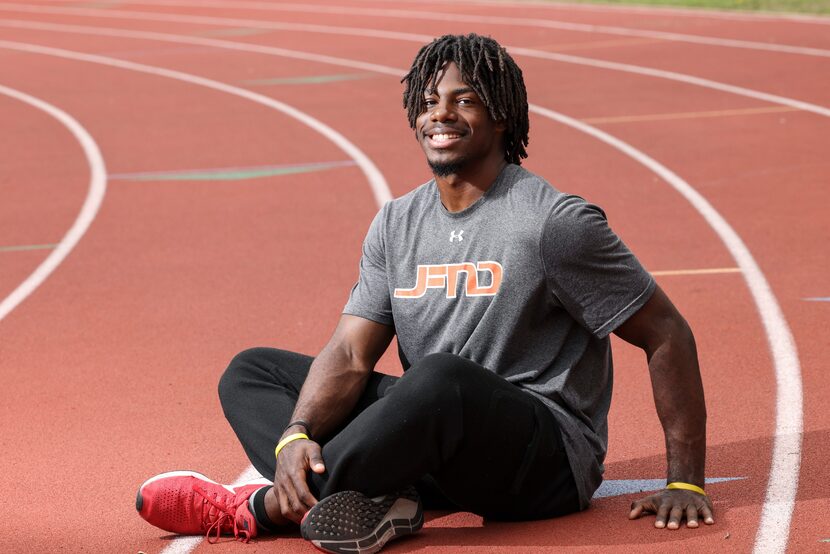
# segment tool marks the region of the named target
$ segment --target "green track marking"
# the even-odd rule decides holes
[[[292,85],[315,84],[324,84],[328,83],[364,79],[376,76],[369,73],[350,73],[348,74],[314,75],[310,76],[285,77],[251,80],[245,81],[244,84],[261,86],[274,85]]]
[[[0,253],[5,252],[15,252],[26,251],[41,250],[54,249],[58,244],[40,244],[38,245],[26,245],[4,246],[0,246]]]
[[[231,181],[252,179],[265,177],[298,174],[322,171],[343,167],[355,166],[354,161],[338,161],[336,162],[327,162],[292,165],[225,168],[194,170],[131,173],[110,175],[110,180],[147,181]]]

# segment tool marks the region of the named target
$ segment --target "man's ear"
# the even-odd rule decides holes
[[[506,123],[504,120],[499,120],[495,122],[495,128],[497,132],[505,132],[507,128]]]

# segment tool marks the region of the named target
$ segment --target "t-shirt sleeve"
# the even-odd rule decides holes
[[[604,212],[598,207],[576,196],[567,196],[553,207],[547,219],[541,238],[541,255],[550,292],[577,322],[599,338],[607,336],[645,304],[651,296],[656,286],[654,279],[608,225]]]
[[[391,305],[387,275],[384,227],[386,208],[385,206],[375,217],[364,240],[359,268],[359,277],[351,292],[343,311],[344,314],[354,315],[387,325],[393,325]]]

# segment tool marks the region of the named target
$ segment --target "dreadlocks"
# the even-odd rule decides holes
[[[467,35],[445,35],[422,47],[418,53],[409,71],[400,82],[406,84],[403,99],[410,127],[415,130],[417,117],[426,110],[424,93],[439,77],[446,63],[453,62],[457,66],[463,81],[469,85],[483,101],[493,120],[503,122],[506,127],[504,138],[504,158],[508,163],[521,164],[521,159],[527,157],[527,152],[529,125],[527,96],[521,70],[504,48],[491,38],[471,33]]]

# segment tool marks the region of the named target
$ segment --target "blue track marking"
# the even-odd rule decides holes
[[[632,480],[605,480],[593,496],[594,499],[619,496],[637,493],[651,492],[664,489],[666,485],[666,479],[636,479]],[[724,477],[720,478],[705,478],[705,484],[712,484],[746,479],[746,477]]]

